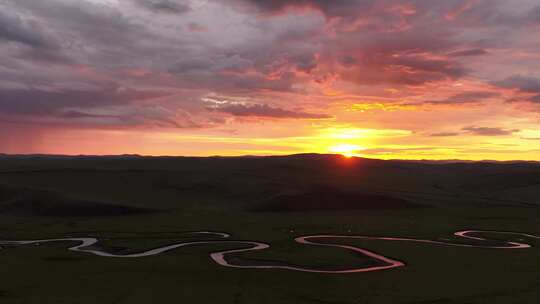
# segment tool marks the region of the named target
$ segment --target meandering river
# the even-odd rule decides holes
[[[372,240],[399,242],[411,242],[442,246],[481,248],[498,250],[521,249],[531,248],[532,245],[521,240],[519,242],[492,240],[479,236],[483,234],[495,234],[520,236],[521,238],[540,239],[540,237],[526,233],[472,230],[456,231],[453,235],[471,243],[468,243],[423,239],[396,237],[375,236],[329,235],[313,235],[298,237],[294,239],[297,243],[307,245],[333,247],[351,251],[368,257],[378,262],[376,266],[357,267],[335,270],[327,270],[305,267],[282,265],[276,263],[257,261],[251,261],[247,264],[233,263],[227,258],[235,254],[269,249],[272,245],[258,241],[232,240],[230,234],[221,232],[202,231],[191,234],[201,235],[212,239],[198,241],[180,242],[137,253],[123,254],[118,254],[95,248],[100,240],[91,237],[9,241],[0,241],[0,246],[15,246],[56,242],[73,242],[78,244],[69,248],[67,250],[111,258],[140,258],[158,255],[166,252],[184,247],[213,244],[233,244],[238,245],[242,248],[212,252],[209,257],[219,265],[226,267],[252,269],[280,269],[313,273],[342,274],[368,272],[385,270],[405,266],[405,262],[393,259],[367,249],[338,243],[333,243],[332,240]]]

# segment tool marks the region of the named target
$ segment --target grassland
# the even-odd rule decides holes
[[[301,155],[288,157],[250,158],[32,157],[0,157],[0,239],[35,239],[73,236],[93,236],[103,240],[102,246],[121,252],[131,252],[194,238],[182,232],[206,230],[229,232],[236,239],[263,241],[272,245],[271,249],[240,255],[242,259],[269,260],[313,267],[336,267],[371,263],[366,258],[338,249],[301,245],[294,242],[294,237],[321,233],[354,235],[405,236],[430,239],[450,238],[454,231],[464,229],[519,231],[540,235],[540,165],[535,163],[435,163],[350,159],[327,155]],[[406,267],[379,272],[344,275],[313,274],[280,270],[231,269],[218,266],[207,256],[211,252],[235,247],[231,245],[206,245],[182,249],[158,256],[129,260],[110,259],[67,251],[68,244],[57,243],[38,246],[24,246],[0,250],[3,274],[0,280],[0,303],[13,303],[302,303],[537,303],[540,298],[540,253],[538,241],[526,240],[537,247],[525,250],[496,250],[375,241],[346,241],[351,245],[363,247],[408,262]],[[509,235],[509,240],[522,238]]]

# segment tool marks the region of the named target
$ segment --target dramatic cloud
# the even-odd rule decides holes
[[[187,12],[190,10],[190,6],[184,3],[182,3],[172,0],[134,0],[137,4],[143,7],[151,10],[155,12],[162,13],[179,14]]]
[[[272,12],[277,12],[282,11],[288,8],[300,8],[305,7],[319,10],[329,16],[333,16],[353,13],[360,9],[366,9],[373,5],[375,1],[367,0],[360,1],[340,0],[329,1],[321,0],[275,0],[271,1],[259,0],[241,0],[237,2],[242,2],[253,5],[263,11]]]
[[[0,40],[4,40],[10,42],[15,42],[27,45],[31,47],[40,48],[54,48],[56,45],[51,38],[47,36],[37,22],[33,20],[25,20],[16,15],[6,14],[8,11],[0,11]]]
[[[41,115],[54,114],[55,112],[64,108],[75,107],[82,107],[86,108],[100,106],[106,106],[118,104],[125,104],[133,101],[144,100],[165,96],[168,95],[164,92],[146,91],[142,91],[130,88],[114,86],[104,87],[98,90],[60,90],[56,91],[35,89],[24,89],[0,90],[0,113],[7,114],[24,114]]]
[[[540,93],[540,78],[518,75],[514,75],[503,80],[494,82],[495,85],[505,88],[518,90],[519,91],[529,93]]]
[[[471,126],[463,128],[463,130],[468,132],[474,135],[487,136],[502,136],[513,135],[511,134],[521,131],[517,129],[514,129],[511,130],[493,127],[482,127]]]
[[[476,48],[478,49],[471,49],[459,51],[457,51],[447,54],[452,57],[472,56],[476,56],[485,55],[489,53],[485,50]]]
[[[230,114],[234,116],[247,117],[251,116],[265,118],[281,118],[304,119],[325,119],[332,118],[332,116],[324,114],[316,114],[300,111],[292,111],[270,106],[266,104],[254,104],[234,103],[222,102],[222,103],[210,105],[206,108],[212,111],[217,111]]]
[[[431,137],[446,137],[465,136],[469,134],[471,135],[486,136],[509,136],[521,131],[518,129],[507,129],[495,127],[485,127],[470,126],[462,128],[462,132],[444,132],[432,133],[428,135]]]
[[[527,16],[526,20],[532,23],[540,23],[540,5],[537,5],[537,6],[530,10],[529,14]]]
[[[455,132],[438,132],[440,133],[435,133],[429,134],[429,136],[436,137],[448,137],[457,136],[463,133]]]
[[[496,92],[484,91],[477,91],[473,92],[467,92],[461,93],[454,95],[442,100],[426,101],[421,102],[418,104],[448,105],[470,104],[482,102],[489,99],[500,96],[500,94]]]
[[[540,103],[540,78],[518,75],[514,75],[503,80],[493,82],[493,84],[502,88],[511,89],[517,92],[527,94],[514,97],[507,100],[509,102],[526,102],[534,104]]]
[[[540,95],[536,95],[531,97],[530,96],[529,101],[536,103],[540,103]]]
[[[56,117],[70,120],[74,120],[81,124],[86,124],[98,126],[132,126],[143,125],[161,127],[184,128],[201,128],[205,126],[189,119],[189,115],[185,115],[181,117],[182,113],[177,113],[162,107],[158,106],[130,105],[124,105],[122,106],[116,106],[104,107],[97,109],[84,109],[78,108],[64,109],[56,113]]]
[[[191,0],[0,0],[0,123],[17,132],[17,125],[40,126],[20,133],[51,134],[49,128],[71,132],[91,129],[97,133],[115,130],[148,130],[148,141],[175,140],[159,132],[200,132],[208,142],[232,131],[242,137],[270,137],[313,138],[313,142],[289,145],[322,152],[351,138],[337,134],[332,142],[316,143],[321,128],[397,129],[410,131],[412,135],[402,140],[380,138],[347,144],[411,155],[408,145],[441,147],[451,142],[453,146],[466,145],[479,135],[492,136],[502,135],[499,140],[522,140],[513,130],[477,126],[514,126],[522,130],[537,130],[540,108],[540,35],[534,35],[540,25],[540,6],[536,0],[458,0],[454,1],[394,0],[215,0],[211,1]],[[458,149],[438,149],[417,153],[449,153]],[[208,101],[208,96],[227,96],[216,104]],[[272,153],[274,148],[256,146],[263,153]],[[9,135],[10,149],[16,146],[15,136]],[[246,152],[235,146],[231,154]],[[473,126],[455,132],[456,126]],[[163,145],[175,151],[169,141]],[[9,136],[1,132],[0,141]]]

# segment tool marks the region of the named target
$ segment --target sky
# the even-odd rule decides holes
[[[211,155],[278,155],[300,153],[334,153],[384,159],[540,160],[540,3],[536,0],[409,0],[289,0],[0,0],[0,153],[21,154],[81,154],[102,155],[121,154],[206,156]]]

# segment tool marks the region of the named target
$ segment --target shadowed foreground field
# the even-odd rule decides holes
[[[255,240],[271,244],[270,249],[238,254],[234,259],[330,269],[371,266],[373,260],[343,249],[297,244],[294,237],[319,234],[362,235],[418,238],[452,242],[463,242],[452,235],[453,231],[469,229],[525,232],[540,236],[540,165],[535,163],[436,163],[368,160],[328,155],[299,155],[286,157],[250,158],[36,157],[0,157],[0,240],[13,240],[76,237],[94,237],[101,240],[99,249],[120,254],[128,254],[179,242],[205,239],[185,231],[222,231],[230,233],[237,240]],[[159,255],[133,259],[114,259],[67,251],[70,244],[65,242],[24,246],[7,246],[0,251],[3,275],[0,279],[0,303],[147,303],[168,302],[207,303],[538,303],[540,292],[539,241],[521,236],[492,234],[489,239],[530,243],[534,248],[514,250],[436,246],[427,244],[343,239],[338,243],[364,248],[407,263],[405,267],[369,273],[345,274],[319,274],[267,269],[235,269],[218,266],[209,257],[209,253],[239,247],[234,244],[210,244],[183,248]]]

